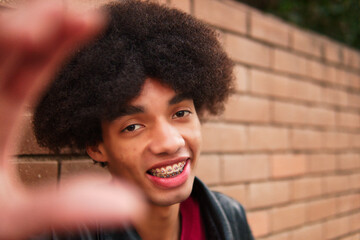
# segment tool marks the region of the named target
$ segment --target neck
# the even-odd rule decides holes
[[[143,240],[178,240],[180,235],[180,217],[179,208],[180,204],[179,203],[169,206],[157,206],[152,204],[151,203],[146,215],[140,223],[136,224],[135,228]]]

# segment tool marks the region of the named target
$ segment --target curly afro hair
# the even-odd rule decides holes
[[[79,51],[69,60],[58,74],[52,85],[39,104],[34,114],[33,124],[35,135],[39,144],[56,152],[65,147],[75,150],[84,150],[86,146],[90,146],[102,141],[101,122],[114,120],[129,102],[138,95],[146,78],[154,78],[171,87],[176,92],[192,98],[196,109],[199,113],[208,112],[212,114],[217,114],[223,110],[224,101],[231,91],[233,76],[232,72],[233,64],[222,48],[217,38],[217,34],[202,22],[189,15],[177,10],[158,5],[153,3],[136,1],[124,1],[105,5],[104,10],[109,16],[109,24],[103,33],[89,45]]]

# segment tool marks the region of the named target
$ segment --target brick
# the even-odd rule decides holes
[[[169,5],[172,7],[176,8],[183,11],[187,13],[190,13],[191,9],[191,5],[190,0],[171,0]]]
[[[313,224],[315,225],[306,226],[296,230],[291,233],[291,239],[294,240],[303,240],[307,239],[316,240],[323,240],[323,225],[321,224]]]
[[[290,140],[291,142],[291,146],[295,149],[321,149],[323,145],[323,141],[322,132],[313,130],[303,129],[295,129],[295,128],[291,130],[291,136]]]
[[[349,72],[348,73],[348,85],[353,88],[360,89],[360,75],[355,73]]]
[[[356,189],[354,190],[360,189],[360,173],[356,173],[352,175],[349,175],[350,181],[350,189]]]
[[[347,128],[356,129],[360,128],[360,115],[355,113],[345,112],[338,112],[337,115],[337,125],[340,127]]]
[[[194,15],[198,18],[202,19],[210,24],[227,30],[234,31],[240,33],[246,33],[246,12],[242,9],[238,7],[229,5],[227,3],[214,0],[194,0]]]
[[[261,238],[261,240],[292,240],[291,237],[290,233],[286,232],[282,232],[284,233],[275,234],[265,238]]]
[[[336,79],[335,83],[339,85],[344,86],[346,87],[350,85],[349,82],[350,78],[349,80],[350,75],[349,72],[348,72],[343,69],[337,69],[336,74]]]
[[[224,183],[244,182],[247,181],[259,180],[268,178],[269,174],[269,158],[265,155],[225,155],[223,158],[223,172],[222,174]]]
[[[203,152],[237,152],[241,151],[245,149],[246,139],[245,127],[237,125],[229,125],[213,123],[206,123],[202,125],[203,145]]]
[[[306,217],[307,215],[307,221],[316,221],[332,216],[336,214],[336,202],[335,198],[331,198],[327,199],[323,199],[314,201],[308,203],[307,207],[307,212]]]
[[[150,2],[152,2],[160,4],[166,4],[167,2],[167,0],[150,0]]]
[[[270,219],[268,211],[254,211],[256,212],[251,212],[247,214],[247,218],[254,237],[260,237],[266,235],[270,232]]]
[[[273,118],[274,122],[280,123],[299,124],[306,124],[309,122],[308,107],[302,105],[291,103],[284,102],[274,101],[273,106]]]
[[[359,240],[360,238],[360,233],[354,233],[356,234],[352,234],[351,236],[342,237],[341,240]]]
[[[346,66],[350,67],[354,69],[359,69],[360,67],[360,56],[359,52],[347,47],[344,47],[343,49],[343,53],[344,61],[343,61],[346,65]]]
[[[62,180],[70,177],[73,176],[81,174],[101,174],[107,176],[110,180],[110,174],[107,168],[101,167],[101,165],[99,164],[95,164],[92,159],[85,158],[83,159],[79,159],[65,160],[61,161],[61,178]]]
[[[341,217],[339,218],[333,219],[326,222],[325,221],[324,228],[324,238],[327,239],[334,238],[348,233],[350,229],[349,228],[350,223],[348,217]]]
[[[359,89],[360,87],[360,75],[358,73],[354,72],[352,72],[348,71],[347,73],[346,71],[347,79],[347,86],[353,88]]]
[[[358,133],[348,133],[347,136],[348,140],[348,144],[349,144],[348,148],[360,148],[360,134]]]
[[[289,29],[288,25],[284,23],[278,19],[270,15],[258,14],[252,11],[251,15],[250,26],[251,24],[250,32],[250,36],[272,44],[279,45],[285,47],[289,47],[289,40],[290,36]]]
[[[308,118],[309,124],[316,125],[314,126],[329,127],[335,127],[336,119],[336,113],[334,110],[330,110],[326,108],[314,107],[310,107],[306,110],[308,110]]]
[[[261,94],[269,96],[284,97],[289,97],[290,95],[290,90],[288,85],[289,79],[286,77],[278,75],[273,74],[269,72],[266,72],[254,69],[251,69],[250,74],[251,78],[250,85],[250,91],[253,93]]]
[[[233,121],[248,122],[260,122],[265,123],[270,121],[270,104],[269,100],[258,98],[248,96],[244,96],[233,94],[228,101],[223,115],[225,120]]]
[[[355,209],[359,209],[360,207],[360,193],[358,192],[359,193],[355,193],[352,198],[353,200],[352,202],[354,210]]]
[[[294,30],[292,33],[292,38],[293,48],[298,51],[320,58],[321,56],[322,41],[317,37],[313,34],[300,30]]]
[[[287,52],[283,50],[276,49],[274,53],[274,69],[276,70],[294,74],[301,75],[306,75],[307,69],[306,64],[306,59],[293,53]]]
[[[247,201],[249,208],[254,208],[270,206],[288,202],[290,198],[290,185],[288,181],[272,181],[274,182],[252,183],[249,186],[248,193],[247,197],[249,197]]]
[[[307,76],[316,80],[323,81],[325,78],[325,73],[326,69],[324,64],[320,63],[319,61],[311,60],[307,60],[306,63],[306,68]]]
[[[298,180],[294,180],[292,183],[291,194],[291,199],[295,200],[306,199],[321,196],[322,192],[322,179],[319,177],[313,177],[311,178],[303,178]]]
[[[339,169],[342,170],[352,170],[360,168],[360,154],[352,153],[346,153],[344,154],[339,154],[337,160],[338,164],[337,164]]]
[[[317,85],[310,83],[301,81],[287,77],[282,76],[253,69],[250,73],[251,78],[250,87],[250,91],[253,93],[277,97],[286,98],[305,101],[316,102],[320,102],[322,95],[322,89]]]
[[[52,160],[46,160],[38,161],[34,159],[30,159],[28,160],[18,160],[16,163],[16,167],[21,181],[25,184],[29,186],[37,186],[45,183],[54,182],[57,180],[58,166],[57,162]]]
[[[353,194],[349,195],[341,196],[336,199],[337,203],[337,212],[338,214],[348,212],[353,211],[358,209],[360,205],[360,194]]]
[[[76,1],[66,1],[66,3],[68,6],[73,8],[80,9],[83,11],[85,11],[89,9],[96,8],[100,7],[101,6],[110,2],[112,2],[112,0],[78,0]]]
[[[360,108],[360,95],[358,94],[347,93],[348,103],[347,105],[350,107],[358,109]],[[343,101],[345,97],[343,95],[342,98]]]
[[[342,50],[339,44],[330,40],[326,40],[328,41],[324,41],[324,55],[326,60],[332,62],[336,63],[340,63],[342,60],[341,55],[342,57]]]
[[[336,159],[334,154],[312,154],[308,156],[309,158],[308,166],[311,173],[321,173],[332,172],[336,170]]]
[[[19,146],[17,149],[17,154],[19,155],[32,154],[48,154],[49,150],[38,145],[33,131],[32,128],[32,114],[25,114],[23,117],[22,125],[19,130],[17,136],[15,136],[15,142],[19,144]]]
[[[350,138],[349,134],[342,132],[326,131],[328,132],[324,132],[324,140],[323,144],[324,148],[329,149],[345,149],[349,148],[350,144]]]
[[[356,213],[354,214],[349,216],[350,227],[350,231],[356,231],[360,230],[360,213]]]
[[[324,70],[323,74],[323,78],[322,80],[329,83],[336,84],[337,80],[338,71],[340,71],[337,68],[330,65],[323,64],[322,67]]]
[[[348,191],[350,188],[350,180],[348,176],[346,175],[341,175],[337,176],[328,176],[323,178],[324,193],[327,194],[331,194],[343,192]]]
[[[243,185],[233,185],[231,186],[221,186],[211,187],[212,190],[218,192],[220,192],[234,199],[242,204],[245,208],[247,207],[246,190],[245,186]]]
[[[289,147],[288,143],[289,135],[288,130],[285,128],[268,127],[258,126],[253,126],[249,127],[249,129],[248,150],[271,150],[288,149]]]
[[[324,108],[314,107],[309,107],[309,106],[292,103],[274,101],[273,106],[273,121],[280,123],[298,124],[307,125],[312,125],[324,127],[335,127],[335,112]]]
[[[304,204],[295,204],[293,205],[287,206],[273,209],[270,214],[271,230],[274,232],[301,225],[305,222],[305,215],[306,213]]]
[[[211,185],[212,184],[218,184],[220,181],[220,157],[217,155],[210,155],[205,154],[201,155],[197,164],[196,176],[198,176],[201,180],[207,184]]]
[[[228,54],[234,61],[257,66],[266,67],[270,67],[271,48],[259,43],[249,39],[231,34],[227,34],[225,37],[225,49]]]
[[[307,160],[304,155],[300,154],[276,154],[271,156],[271,176],[274,178],[280,178],[289,177],[300,176],[305,174],[307,170]]]
[[[349,67],[352,61],[352,50],[350,48],[343,46],[342,49],[343,55],[343,59],[342,64],[347,67]]]
[[[243,92],[247,92],[249,87],[248,71],[247,68],[239,65],[237,65],[234,67],[235,83],[235,89],[236,91],[241,93]]]
[[[333,105],[338,106],[347,106],[348,104],[348,98],[347,93],[341,90],[326,87],[322,89],[322,102]]]

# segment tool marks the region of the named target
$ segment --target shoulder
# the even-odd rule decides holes
[[[246,216],[245,210],[243,206],[237,201],[221,193],[212,191],[203,183],[198,179],[196,179],[194,186],[193,192],[198,200],[201,206],[203,212],[206,218],[212,219],[216,226],[221,227],[224,235],[227,236],[231,235],[236,237],[234,239],[253,239],[253,238]],[[227,239],[231,239],[233,238],[224,238]]]
[[[229,220],[233,220],[239,223],[240,222],[245,223],[243,224],[248,224],[244,207],[237,201],[219,192],[212,192],[214,197],[218,200],[219,205]]]
[[[213,208],[225,213],[226,217],[235,218],[239,220],[244,220],[247,224],[245,211],[243,206],[237,201],[232,198],[221,193],[212,191],[202,182],[196,177],[194,184],[194,188],[193,193],[195,192],[196,196],[200,201],[208,206],[208,207]]]
[[[212,194],[217,201],[218,202],[217,206],[219,211],[223,212],[225,217],[225,222],[227,222],[231,229],[232,233],[236,236],[241,236],[241,239],[253,240],[252,232],[248,223],[245,210],[243,206],[237,201],[221,193],[217,192],[212,192]]]

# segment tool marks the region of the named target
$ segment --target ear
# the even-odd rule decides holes
[[[87,146],[86,149],[87,154],[94,160],[98,162],[107,162],[107,156],[104,148],[102,144],[100,142],[99,144],[92,146]]]

